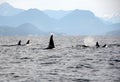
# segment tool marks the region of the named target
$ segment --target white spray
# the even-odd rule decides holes
[[[85,37],[84,40],[84,45],[92,47],[95,46],[96,43],[93,37],[87,36],[89,37]]]

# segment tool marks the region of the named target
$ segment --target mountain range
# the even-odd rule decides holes
[[[32,9],[26,10],[14,8],[14,7],[7,3],[4,3],[0,5],[0,35],[29,35],[31,34],[35,35],[39,34],[45,34],[50,32],[61,33],[72,35],[102,35],[107,33],[111,31],[112,32],[113,30],[120,29],[120,25],[119,23],[115,24],[109,24],[109,25],[104,23],[104,21],[100,18],[96,16],[90,11],[84,10],[80,10],[76,9],[76,10],[69,11],[57,10],[59,11],[51,10],[46,10],[42,11],[37,9]],[[12,33],[14,34],[9,34]]]
[[[16,36],[23,35],[21,36],[32,35],[43,35],[47,33],[43,32],[35,26],[29,23],[24,23],[26,24],[23,24],[17,27],[1,26],[0,27],[0,36]]]
[[[43,12],[49,16],[49,17],[59,20],[60,19],[66,15],[72,12],[72,10],[67,11],[61,10],[44,10]]]
[[[9,4],[8,3],[4,3],[0,5],[0,15],[3,16],[10,16],[15,15],[24,11],[23,9],[18,9],[13,7]]]

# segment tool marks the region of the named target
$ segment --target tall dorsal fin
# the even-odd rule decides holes
[[[21,41],[20,39],[17,45],[21,45]]]
[[[48,47],[45,49],[51,49],[55,48],[53,37],[53,34],[51,34]]]
[[[97,48],[100,47],[99,43],[97,42],[96,41],[96,46]]]

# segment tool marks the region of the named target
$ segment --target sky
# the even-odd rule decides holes
[[[51,10],[73,10],[75,9],[88,10],[92,11],[96,16],[103,17],[112,17],[114,15],[120,15],[120,0],[0,0],[0,4],[6,2],[10,3],[13,6],[17,8],[26,9],[26,10],[32,8],[36,8],[42,10],[50,9]]]

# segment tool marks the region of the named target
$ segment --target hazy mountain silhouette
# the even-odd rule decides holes
[[[112,28],[112,31],[111,31],[105,34],[110,35],[120,35],[120,23],[118,23],[114,24],[108,26]]]
[[[114,23],[116,24],[112,24],[108,26],[112,28],[113,29],[117,29],[115,30],[120,29],[120,23]]]
[[[0,5],[0,15],[3,16],[11,16],[15,15],[24,11],[23,9],[20,9],[12,7],[11,5],[7,3],[4,3]]]
[[[103,20],[101,20],[92,13],[93,12],[82,10],[75,10],[73,11],[69,14],[62,18],[59,22],[60,23],[59,27],[64,28],[65,28],[63,32],[65,31],[66,32],[74,34],[74,33],[79,34],[102,34],[108,30],[107,26],[101,21]]]
[[[41,35],[46,34],[46,33],[40,30],[35,26],[29,23],[24,23],[26,24],[23,24],[17,27],[1,26],[0,27],[0,35],[4,36],[8,36],[19,35]]]
[[[120,36],[120,29],[118,30],[116,30],[108,32],[107,35],[112,35],[115,36],[113,35],[117,36],[116,35]]]
[[[26,11],[25,11],[14,16],[0,16],[0,23],[1,25],[16,26],[26,23],[30,23],[36,26],[42,30],[46,31],[51,29],[52,31],[52,27],[54,19],[52,19],[41,11],[36,9],[30,9]]]
[[[71,34],[88,35],[102,35],[109,32],[109,31],[116,30],[115,26],[120,27],[120,24],[114,24],[108,25],[103,22],[104,21],[94,15],[95,14],[90,11],[84,10],[78,10],[78,9],[71,11],[56,11],[52,10],[46,11],[41,11],[37,9],[28,9],[30,10],[26,10],[11,16],[5,15],[7,16],[0,16],[0,25],[3,26],[15,27],[19,26],[23,24],[23,25],[23,27],[25,26],[30,28],[30,26],[29,26],[24,25],[26,23],[30,23],[32,28],[35,27],[33,25],[35,25],[37,27],[41,30],[45,32],[51,32],[60,33]],[[22,30],[28,32],[27,28],[23,28],[21,28],[25,30]],[[10,5],[5,3],[6,4],[2,4],[2,5],[6,6],[6,5],[11,7]],[[16,13],[16,10],[12,10],[15,11]],[[57,18],[57,15],[59,17]],[[3,10],[5,11],[4,8]],[[59,19],[60,20],[56,20],[58,19]],[[20,31],[22,31],[21,29]],[[1,8],[1,5],[0,6]]]
[[[58,20],[60,19],[71,12],[73,11],[69,11],[59,10],[44,10],[46,11],[42,11],[50,17]]]

